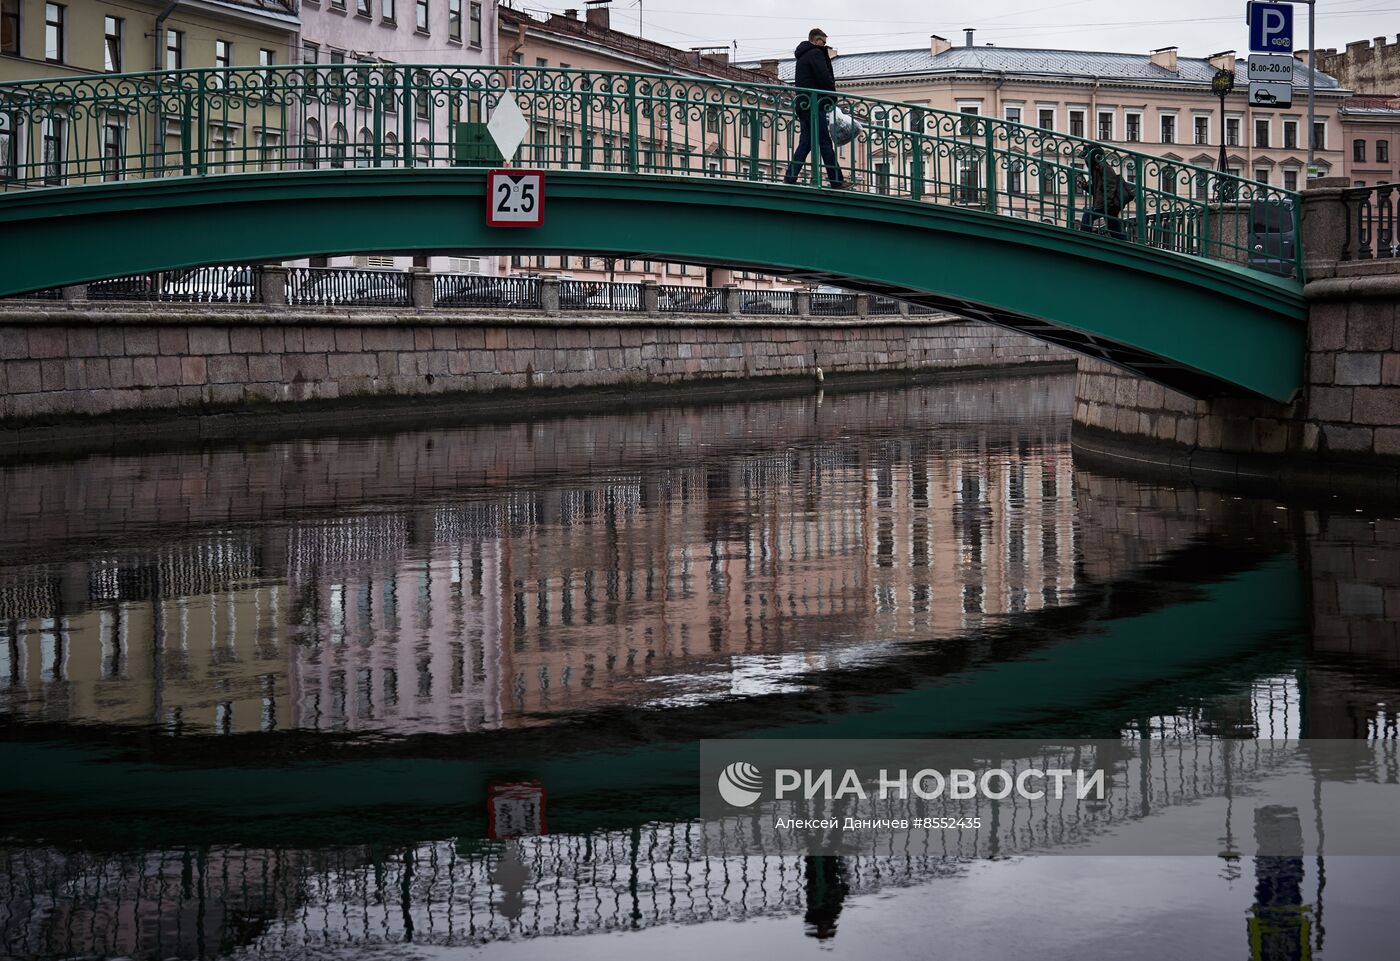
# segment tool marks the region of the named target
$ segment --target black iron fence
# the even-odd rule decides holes
[[[561,310],[592,310],[610,312],[639,312],[643,310],[642,285],[637,283],[615,283],[584,281],[565,279],[559,283],[559,306]]]
[[[261,303],[267,278],[263,266],[225,265],[107,279],[85,285],[88,300],[157,303]],[[285,304],[296,306],[381,307],[413,308],[412,274],[390,269],[287,267],[284,285]],[[502,277],[468,273],[432,274],[433,306],[445,308],[490,308],[544,310],[546,277]],[[643,284],[567,279],[558,280],[558,308],[565,311],[642,312],[648,309]],[[657,285],[655,310],[665,314],[727,315],[732,307],[725,288],[678,285]],[[739,289],[733,292],[741,316],[797,316],[803,312],[796,291]],[[811,293],[806,312],[815,316],[858,316],[857,293]],[[896,316],[905,309],[901,301],[887,297],[872,297],[868,313],[873,316]],[[61,287],[33,292],[10,300],[62,300]],[[940,312],[910,304],[907,309],[910,314],[928,315]]]
[[[1354,188],[1343,191],[1343,205],[1345,212],[1345,237],[1341,257],[1342,261],[1380,259],[1400,257],[1400,237],[1397,233],[1397,218],[1400,214],[1400,184],[1384,184],[1366,188]]]
[[[658,289],[658,308],[661,312],[707,314],[727,314],[723,289],[718,288],[700,287],[677,285],[661,285]]]
[[[412,307],[412,300],[409,274],[392,270],[370,270],[354,268],[331,268],[295,267],[288,270],[286,286],[286,303],[295,305]]]
[[[476,274],[439,274],[434,276],[434,305],[441,307],[509,307],[538,310],[543,308],[542,285],[538,278],[511,277],[498,277]]]

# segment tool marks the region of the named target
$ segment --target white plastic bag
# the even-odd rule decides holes
[[[854,140],[859,133],[864,129],[860,121],[854,118],[838,107],[832,107],[828,113],[829,128],[833,143],[837,147],[842,147]]]

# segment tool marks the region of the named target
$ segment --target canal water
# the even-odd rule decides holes
[[[1075,461],[1069,444],[1073,378],[1060,375],[949,381],[880,390],[377,432],[351,424],[327,436],[4,462],[0,483],[0,958],[792,958],[1379,958],[1394,952],[1400,863],[1383,857],[1250,858],[1247,820],[1219,825],[1223,857],[1132,857],[728,856],[701,849],[694,747],[701,738],[789,737],[1334,738],[1368,740],[1395,757],[1400,696],[1400,516],[1336,499],[1306,504],[1116,477]],[[1196,778],[1166,782],[1149,816],[1170,817],[1201,800]]]

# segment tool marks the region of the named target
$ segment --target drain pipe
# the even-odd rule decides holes
[[[153,35],[153,70],[159,72],[163,66],[165,22],[179,4],[181,0],[169,0],[168,5],[156,16]],[[152,158],[160,157],[163,168],[164,162],[165,131],[164,102],[159,90],[160,82],[156,81],[157,88],[156,93],[155,127],[153,131]]]

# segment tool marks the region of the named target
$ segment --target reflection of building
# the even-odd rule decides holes
[[[517,435],[495,430],[489,446],[445,437],[420,480],[477,477],[478,499],[462,503],[458,479],[433,501],[372,513],[348,504],[329,515],[232,533],[196,534],[150,554],[119,548],[100,559],[59,569],[32,565],[0,595],[0,704],[29,717],[237,732],[288,728],[451,732],[525,723],[525,715],[598,705],[708,698],[783,689],[801,675],[906,641],[962,634],[995,616],[1056,605],[1077,583],[1073,474],[1060,420],[1026,428],[983,423],[947,425],[943,404],[967,417],[965,389],[956,386],[902,394],[896,406],[863,398],[833,399],[812,423],[813,436],[754,448],[752,437],[775,409],[763,406],[655,412],[570,428],[555,447],[537,444],[538,426]],[[402,485],[405,452],[422,453],[422,440],[383,448],[378,461],[341,458],[347,486],[376,501],[380,472]],[[266,489],[282,491],[309,481],[298,462],[271,458]],[[212,517],[229,517],[229,491],[210,486]],[[660,443],[695,452],[682,462],[652,451]],[[592,476],[578,476],[602,452],[639,451],[593,465]],[[463,463],[483,451],[492,454],[480,471]],[[202,516],[203,503],[186,503],[190,516]],[[145,517],[133,503],[120,516]],[[64,522],[83,524],[80,509]]]

